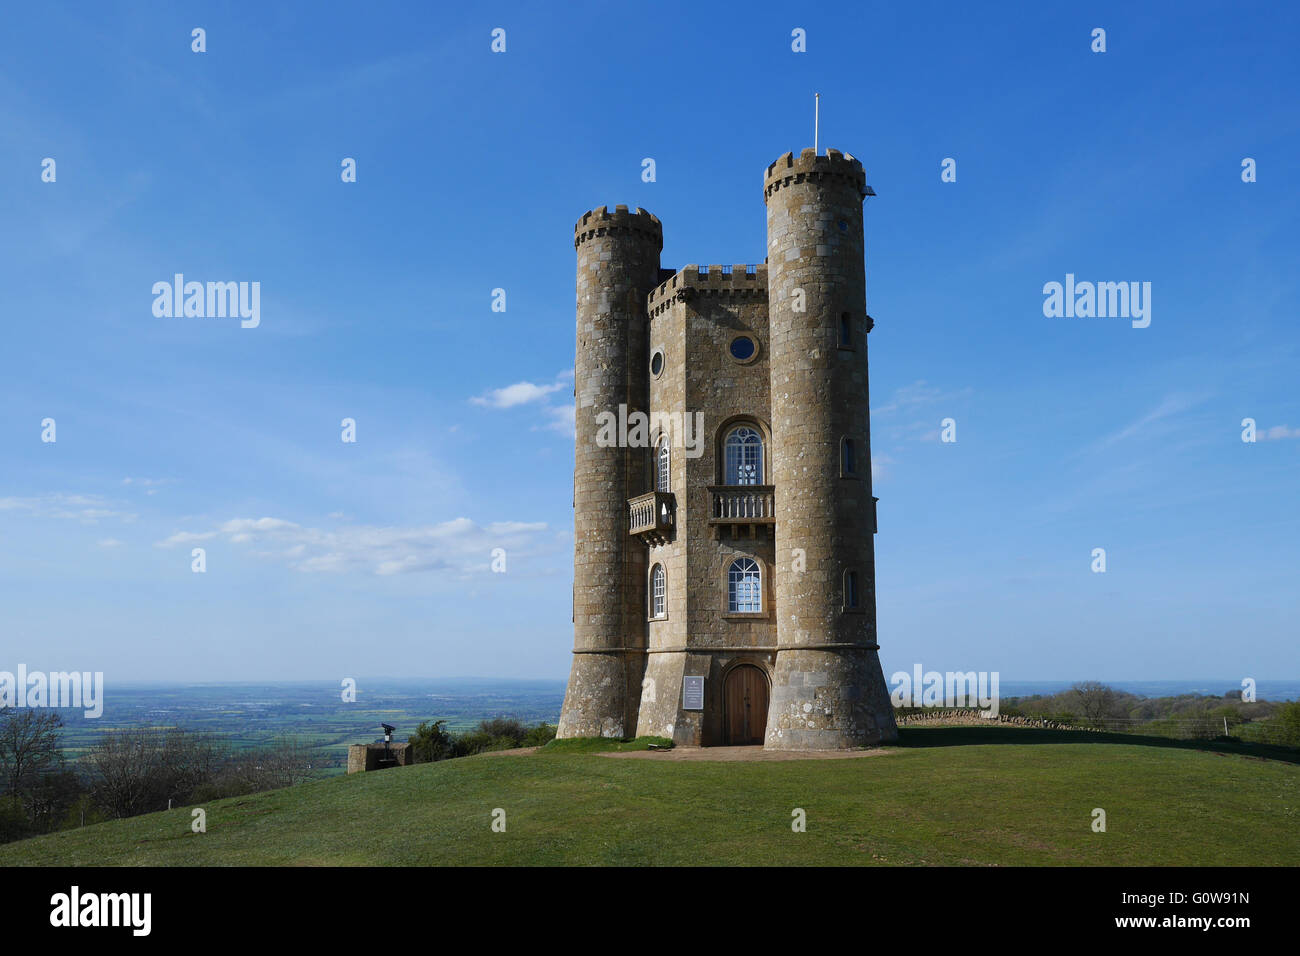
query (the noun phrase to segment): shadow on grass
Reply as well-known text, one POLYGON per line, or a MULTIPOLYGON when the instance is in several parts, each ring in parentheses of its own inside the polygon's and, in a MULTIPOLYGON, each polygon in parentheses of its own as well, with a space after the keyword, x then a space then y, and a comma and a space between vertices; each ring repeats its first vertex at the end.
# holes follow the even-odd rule
POLYGON ((1115 744, 1158 747, 1237 755, 1300 764, 1300 749, 1281 746, 1229 740, 1188 740, 1146 735, 1106 732, 1057 730, 998 726, 983 727, 977 726, 914 727, 904 726, 899 729, 898 747, 922 748, 995 744, 1115 744))

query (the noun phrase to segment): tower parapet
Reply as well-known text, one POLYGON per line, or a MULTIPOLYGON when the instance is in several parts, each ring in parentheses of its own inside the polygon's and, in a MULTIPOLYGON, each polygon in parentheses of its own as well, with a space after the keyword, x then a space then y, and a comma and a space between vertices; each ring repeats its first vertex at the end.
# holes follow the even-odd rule
POLYGON ((810 148, 802 151, 797 159, 792 152, 788 152, 767 167, 764 176, 764 198, 767 203, 777 190, 810 181, 827 184, 838 183, 858 192, 863 199, 868 195, 864 169, 860 161, 850 154, 829 148, 824 155, 818 155, 810 148))
POLYGON ((675 301, 687 299, 696 294, 766 299, 768 293, 767 282, 767 268, 765 264, 701 265, 689 264, 656 287, 649 295, 647 305, 651 318, 661 313, 675 301))
POLYGON ((638 206, 634 212, 630 212, 628 206, 619 204, 611 213, 605 205, 584 214, 576 223, 574 243, 576 249, 586 240, 606 236, 622 236, 637 237, 657 245, 657 251, 662 249, 662 225, 657 217, 638 206))

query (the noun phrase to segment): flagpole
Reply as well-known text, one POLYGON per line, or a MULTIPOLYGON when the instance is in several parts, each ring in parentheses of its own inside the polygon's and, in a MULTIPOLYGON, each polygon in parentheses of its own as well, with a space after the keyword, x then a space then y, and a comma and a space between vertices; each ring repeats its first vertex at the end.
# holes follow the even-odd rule
POLYGON ((817 155, 819 146, 819 109, 820 93, 815 93, 815 112, 814 135, 814 155, 817 155))

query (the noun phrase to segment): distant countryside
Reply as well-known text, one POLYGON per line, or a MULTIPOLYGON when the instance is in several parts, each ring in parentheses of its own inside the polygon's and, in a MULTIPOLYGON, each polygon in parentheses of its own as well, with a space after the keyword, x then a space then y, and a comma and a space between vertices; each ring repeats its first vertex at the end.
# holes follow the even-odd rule
MULTIPOLYGON (((0 842, 299 784, 345 773, 348 745, 379 741, 384 723, 395 728, 394 742, 411 741, 415 762, 433 762, 485 752, 542 746, 553 739, 565 688, 561 681, 499 681, 469 679, 438 681, 373 680, 359 683, 357 702, 345 703, 338 687, 330 682, 254 685, 135 686, 112 689, 112 706, 101 719, 87 719, 80 711, 0 710, 0 763, 4 799, 0 801, 0 842)), ((966 709, 899 708, 895 712, 902 729, 962 725, 1002 725, 1079 733, 1099 742, 1127 734, 1300 763, 1300 703, 1297 685, 1274 681, 1260 689, 1280 699, 1245 700, 1235 688, 1216 695, 1178 685, 1131 685, 1138 690, 1171 690, 1165 696, 1150 696, 1097 681, 1066 685, 1038 684, 1035 692, 1003 698, 994 719, 966 709)))

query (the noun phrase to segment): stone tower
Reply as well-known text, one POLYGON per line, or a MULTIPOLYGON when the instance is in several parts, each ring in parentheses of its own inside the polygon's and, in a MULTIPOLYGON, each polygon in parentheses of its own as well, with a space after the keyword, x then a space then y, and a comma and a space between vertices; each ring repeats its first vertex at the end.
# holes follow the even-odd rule
POLYGON ((896 739, 892 710, 877 655, 874 574, 875 505, 870 475, 864 259, 862 200, 871 194, 860 162, 833 149, 818 157, 810 148, 797 158, 788 153, 765 171, 769 255, 764 265, 687 266, 676 272, 658 267, 663 235, 658 219, 641 210, 599 208, 582 216, 574 230, 578 260, 575 487, 574 659, 558 733, 560 737, 656 735, 687 745, 764 743, 770 749, 844 749, 896 739), (601 413, 620 422, 617 443, 597 428, 601 413))
POLYGON ((585 214, 575 227, 574 243, 577 254, 577 345, 575 363, 575 409, 577 433, 574 480, 575 538, 573 613, 575 640, 572 668, 558 730, 559 737, 626 736, 635 729, 645 645, 645 549, 627 533, 627 499, 641 491, 644 449, 601 445, 592 426, 595 414, 624 406, 629 412, 648 409, 647 331, 646 296, 658 284, 662 231, 659 219, 638 208, 634 214, 621 204, 611 213, 604 207, 585 214))
POLYGON ((840 749, 895 739, 897 732, 876 644, 874 547, 875 511, 870 468, 867 339, 872 323, 865 310, 865 255, 862 204, 868 192, 862 163, 833 149, 821 157, 806 149, 797 159, 789 152, 768 168, 763 182, 767 217, 774 484, 776 488, 776 601, 778 648, 765 746, 772 749, 840 749))

